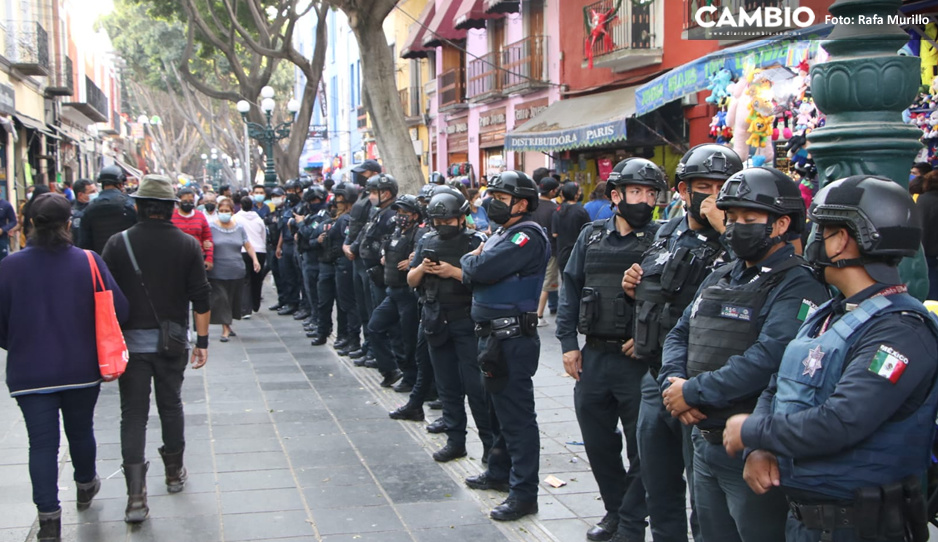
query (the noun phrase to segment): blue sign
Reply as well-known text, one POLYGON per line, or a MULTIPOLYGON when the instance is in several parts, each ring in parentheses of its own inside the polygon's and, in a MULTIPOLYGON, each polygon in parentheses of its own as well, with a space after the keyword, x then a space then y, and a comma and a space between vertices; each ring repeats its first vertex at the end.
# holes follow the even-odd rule
POLYGON ((636 115, 642 115, 689 94, 705 90, 709 83, 709 77, 721 69, 726 68, 738 77, 748 68, 763 68, 778 65, 796 65, 802 58, 805 51, 812 53, 817 49, 820 40, 827 36, 833 28, 833 24, 824 24, 795 31, 787 32, 783 35, 717 51, 697 60, 676 68, 640 87, 636 91, 636 115))
POLYGON ((539 132, 529 131, 521 133, 510 133, 505 136, 505 150, 516 152, 538 151, 543 152, 561 151, 592 146, 598 146, 627 139, 626 118, 590 125, 583 127, 539 132))

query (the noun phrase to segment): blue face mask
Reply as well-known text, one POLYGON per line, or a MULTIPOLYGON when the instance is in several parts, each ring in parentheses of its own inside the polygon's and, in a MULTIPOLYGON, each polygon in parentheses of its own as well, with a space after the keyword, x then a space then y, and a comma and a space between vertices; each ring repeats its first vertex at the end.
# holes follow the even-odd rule
POLYGON ((261 194, 257 194, 253 195, 253 200, 257 203, 262 203, 265 199, 265 195, 261 194))
POLYGON ((917 177, 914 173, 910 173, 909 178, 910 183, 912 181, 917 177))
POLYGON ((88 195, 88 201, 89 203, 93 201, 98 197, 98 193, 96 192, 93 193, 88 195))
POLYGON ((224 223, 228 223, 230 222, 232 218, 232 214, 230 213, 218 213, 218 217, 221 222, 224 223))

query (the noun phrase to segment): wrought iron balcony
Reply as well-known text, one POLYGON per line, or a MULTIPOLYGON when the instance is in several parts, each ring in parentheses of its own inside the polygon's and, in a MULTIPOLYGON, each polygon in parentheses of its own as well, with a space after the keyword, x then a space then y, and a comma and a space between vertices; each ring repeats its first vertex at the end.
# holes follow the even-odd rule
POLYGON ((502 79, 499 75, 499 60, 497 52, 491 52, 469 62, 467 69, 467 89, 466 96, 469 101, 475 103, 482 103, 499 99, 503 96, 502 91, 502 79))
POLYGON ((45 90, 46 96, 72 96, 74 93, 73 63, 70 57, 64 57, 57 65, 55 70, 49 77, 48 84, 45 90))
POLYGON ((12 67, 24 75, 35 76, 46 76, 50 74, 49 40, 47 32, 37 21, 8 21, 6 27, 5 55, 12 67))
POLYGON ((584 7, 584 16, 592 28, 605 28, 605 33, 588 33, 584 46, 583 63, 584 67, 588 66, 591 52, 594 67, 609 68, 616 72, 620 72, 661 63, 663 51, 663 20, 658 15, 658 2, 642 5, 614 0, 600 0, 584 7), (617 2, 619 6, 618 11, 614 10, 617 2))
POLYGON ((359 105, 356 110, 357 116, 357 128, 362 129, 367 128, 368 124, 368 113, 363 105, 359 105))
POLYGON ((520 41, 507 45, 502 52, 502 69, 500 76, 502 80, 502 88, 505 93, 524 94, 548 87, 547 46, 548 36, 531 36, 520 41))
POLYGON ((399 95, 403 109, 406 123, 411 126, 421 123, 420 98, 420 87, 411 87, 399 89, 399 95))
POLYGON ((439 84, 440 106, 440 111, 445 111, 468 107, 465 103, 464 76, 463 70, 456 68, 444 71, 438 78, 439 84))
POLYGON ((68 102, 62 105, 72 107, 93 122, 108 122, 108 115, 109 109, 107 96, 103 93, 91 79, 85 76, 85 96, 83 102, 79 97, 79 101, 68 102))

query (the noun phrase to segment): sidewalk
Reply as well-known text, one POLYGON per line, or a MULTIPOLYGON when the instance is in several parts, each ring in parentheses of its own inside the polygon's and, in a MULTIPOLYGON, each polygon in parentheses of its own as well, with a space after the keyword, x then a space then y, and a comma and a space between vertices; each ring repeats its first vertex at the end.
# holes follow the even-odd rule
MULTIPOLYGON (((311 347, 297 322, 265 311, 235 325, 238 336, 228 343, 219 343, 220 329, 213 327, 209 363, 202 371, 187 370, 184 388, 187 428, 186 463, 191 476, 184 492, 171 496, 166 493, 159 456, 159 421, 152 405, 148 443, 150 520, 135 528, 124 524, 125 487, 120 468, 118 387, 113 383, 103 384, 96 414, 99 475, 104 478, 103 489, 90 509, 78 514, 74 502, 75 489, 64 436, 61 451, 60 492, 63 508, 63 540, 112 541, 177 540, 226 541, 249 540, 466 541, 579 540, 604 511, 583 450, 572 404, 572 380, 563 375, 560 352, 551 326, 540 329, 542 340, 541 366, 535 379, 539 421, 542 434, 541 480, 551 473, 568 483, 558 490, 541 483, 540 514, 505 525, 489 520, 486 512, 504 498, 503 493, 471 491, 462 484, 463 477, 480 472, 481 443, 470 434, 468 458, 441 465, 429 456, 444 443, 444 437, 426 434, 423 423, 391 421, 386 414, 406 397, 378 387, 377 371, 355 367, 327 346, 311 347)), ((27 464, 28 442, 16 401, 3 394, 0 408, 0 542, 34 540, 36 514, 31 498, 27 464)), ((427 409, 428 422, 440 413, 427 409)))

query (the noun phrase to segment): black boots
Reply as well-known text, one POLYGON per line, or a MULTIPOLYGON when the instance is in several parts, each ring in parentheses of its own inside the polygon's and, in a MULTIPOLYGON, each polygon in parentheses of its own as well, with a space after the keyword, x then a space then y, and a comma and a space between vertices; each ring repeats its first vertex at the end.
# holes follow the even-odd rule
POLYGON ((448 442, 444 447, 432 454, 433 459, 438 462, 447 462, 467 456, 467 451, 464 446, 459 446, 448 442))
POLYGON ((160 446, 159 451, 162 458, 165 469, 165 482, 169 493, 177 493, 182 491, 187 480, 187 471, 183 464, 183 456, 184 450, 174 453, 165 453, 164 448, 160 446))
POLYGON ((77 494, 76 501, 78 510, 84 510, 89 507, 94 497, 99 491, 101 487, 101 483, 100 478, 96 475, 93 481, 86 483, 77 483, 77 494))
POLYGON ((125 522, 130 523, 140 523, 147 519, 149 510, 147 505, 146 484, 146 475, 149 463, 140 463, 136 464, 125 464, 121 466, 126 479, 128 499, 125 511, 125 522))
POLYGON ((53 512, 45 513, 39 512, 39 530, 37 536, 38 542, 59 542, 61 535, 61 508, 53 512))
POLYGON ((420 421, 424 421, 425 417, 423 407, 421 406, 408 403, 389 413, 389 418, 397 420, 420 421))
POLYGON ((538 505, 536 501, 527 502, 509 498, 491 511, 490 516, 493 520, 500 521, 513 521, 521 518, 527 515, 538 513, 538 505))

